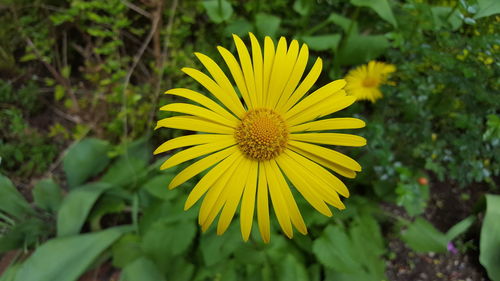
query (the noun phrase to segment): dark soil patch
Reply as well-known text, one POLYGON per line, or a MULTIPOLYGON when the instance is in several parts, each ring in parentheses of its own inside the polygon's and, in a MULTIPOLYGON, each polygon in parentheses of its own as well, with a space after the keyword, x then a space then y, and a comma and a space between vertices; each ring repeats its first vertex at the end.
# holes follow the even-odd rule
MULTIPOLYGON (((479 219, 460 240, 467 244, 465 252, 437 254, 433 253, 415 253, 409 248, 396 236, 387 238, 389 251, 393 257, 387 264, 387 276, 389 280, 397 281, 418 280, 451 280, 476 281, 489 280, 486 271, 479 263, 479 237, 482 215, 478 213, 479 219)), ((442 232, 446 232, 452 226, 481 209, 481 205, 484 204, 484 194, 492 191, 486 184, 473 184, 463 188, 453 183, 435 182, 430 185, 431 198, 423 216, 442 232)), ((384 204, 382 208, 396 215, 408 218, 403 209, 392 204, 384 204)))

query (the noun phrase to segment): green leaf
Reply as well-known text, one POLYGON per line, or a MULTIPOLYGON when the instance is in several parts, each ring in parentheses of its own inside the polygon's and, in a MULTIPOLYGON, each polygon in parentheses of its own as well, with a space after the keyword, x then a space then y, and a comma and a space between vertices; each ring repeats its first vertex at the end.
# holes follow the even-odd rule
POLYGON ((479 7, 477 14, 474 15, 474 18, 477 19, 481 18, 500 13, 500 2, 497 0, 477 0, 479 7))
POLYGON ((244 19, 239 19, 229 22, 224 31, 226 35, 230 36, 233 34, 235 34, 241 37, 253 31, 253 27, 251 23, 244 19))
POLYGON ((108 142, 97 139, 89 138, 81 141, 70 148, 64 158, 63 163, 63 168, 67 178, 69 187, 73 188, 85 182, 89 178, 96 175, 104 169, 109 164, 109 158, 107 154, 110 149, 110 146, 108 142))
POLYGON ((385 279, 385 263, 381 257, 384 252, 384 248, 383 241, 378 223, 370 216, 357 217, 349 229, 349 233, 340 227, 331 225, 327 226, 321 237, 315 240, 313 244, 313 252, 320 262, 327 267, 333 270, 332 274, 338 276, 338 280, 381 280, 385 279))
POLYGON ((388 0, 351 0, 351 3, 356 6, 367 7, 371 8, 373 10, 383 19, 390 23, 395 27, 397 27, 397 23, 390 6, 388 0))
POLYGON ((36 249, 34 253, 23 263, 16 277, 15 281, 51 281, 55 280, 62 281, 73 281, 78 279, 88 268, 102 252, 106 249, 124 233, 130 231, 131 227, 116 227, 103 231, 94 233, 57 238, 50 240, 36 249))
POLYGON ((203 1, 203 5, 206 10, 209 17, 212 22, 216 23, 220 23, 229 19, 233 13, 233 9, 230 3, 226 0, 205 0, 207 1, 203 1))
POLYGON ((170 190, 167 187, 170 182, 175 175, 176 174, 165 174, 154 177, 141 186, 151 194, 156 197, 163 200, 169 200, 175 198, 179 192, 178 189, 170 190))
POLYGON ((239 232, 239 228, 233 224, 229 228, 224 235, 223 239, 219 236, 217 236, 213 230, 207 233, 204 233, 201 238, 200 245, 201 250, 205 265, 210 266, 214 265, 230 256, 241 244, 241 235, 239 232))
POLYGON ((281 23, 281 19, 278 17, 270 14, 262 13, 258 13, 255 17, 255 23, 258 34, 263 37, 265 36, 269 36, 273 39, 276 35, 281 23))
POLYGON ((151 149, 146 139, 140 139, 129 144, 128 145, 123 155, 116 159, 108 170, 100 180, 103 182, 109 183, 115 186, 136 186, 139 182, 141 175, 146 172, 147 165, 152 156, 151 149))
POLYGON ((434 21, 435 27, 438 29, 443 27, 447 27, 453 30, 457 30, 462 25, 463 21, 459 10, 452 7, 442 7, 436 6, 430 8, 434 21))
POLYGON ((35 204, 41 208, 51 212, 57 212, 60 206, 62 199, 62 191, 59 185, 52 179, 43 179, 37 183, 34 187, 33 191, 32 191, 35 204))
POLYGON ((303 263, 299 262, 292 254, 288 254, 284 260, 279 263, 279 272, 278 276, 280 281, 305 281, 309 280, 309 275, 308 277, 307 271, 303 263))
POLYGON ((340 26, 346 33, 352 28, 351 32, 355 34, 357 34, 357 22, 353 22, 352 20, 341 15, 339 14, 333 13, 328 17, 327 21, 335 24, 340 26))
POLYGON ((90 211, 99 197, 100 197, 103 192, 113 187, 107 183, 97 182, 82 186, 70 192, 63 201, 58 213, 57 224, 57 237, 65 236, 77 234, 79 233, 90 211))
POLYGON ((304 36, 301 39, 308 45, 310 49, 318 51, 322 51, 327 50, 336 49, 339 43, 341 38, 341 34, 324 34, 326 35, 304 36))
POLYGON ((196 225, 191 221, 187 221, 176 223, 166 223, 160 220, 149 228, 142 239, 141 247, 144 253, 148 254, 158 264, 167 266, 173 256, 177 256, 185 252, 191 244, 196 234, 196 225))
POLYGON ((0 281, 14 281, 18 271, 21 266, 21 264, 19 263, 16 263, 12 264, 4 271, 0 277, 0 281))
POLYGON ((33 211, 29 204, 14 186, 10 180, 6 177, 0 174, 0 210, 18 219, 22 218, 30 214, 33 214, 33 211))
POLYGON ((423 213, 426 207, 429 196, 429 185, 421 185, 414 181, 405 181, 398 183, 396 190, 397 198, 397 204, 404 207, 406 211, 410 216, 414 216, 419 215, 423 213))
POLYGON ((140 243, 141 242, 140 237, 134 234, 125 234, 114 244, 112 248, 113 264, 114 266, 123 268, 135 260, 143 255, 141 248, 140 243))
POLYGON ((439 253, 446 252, 447 248, 447 244, 449 241, 446 236, 446 235, 437 230, 433 225, 423 218, 417 217, 414 222, 409 225, 407 230, 401 235, 402 240, 412 249, 417 252, 434 252, 439 253))
POLYGON ((125 267, 122 274, 124 281, 159 281, 166 280, 155 264, 149 259, 144 257, 136 259, 136 260, 125 267))
POLYGON ((340 65, 353 65, 365 63, 370 60, 374 59, 383 54, 388 47, 390 46, 389 42, 384 35, 362 35, 351 33, 351 35, 347 37, 345 45, 342 46, 337 56, 336 55, 337 61, 340 65))
POLYGON ((51 225, 46 223, 39 219, 31 218, 24 221, 18 223, 5 233, 0 236, 0 254, 14 249, 26 247, 30 247, 38 243, 54 231, 50 229, 51 225))
POLYGON ((451 241, 461 234, 465 232, 474 222, 475 221, 475 217, 473 216, 469 216, 456 224, 449 229, 446 233, 446 237, 448 241, 451 241))
POLYGON ((293 10, 295 11, 302 16, 305 16, 309 14, 311 10, 314 3, 314 1, 306 0, 295 0, 295 1, 293 5, 293 10))
POLYGON ((491 280, 497 281, 500 280, 500 219, 500 195, 487 194, 486 197, 487 207, 486 212, 481 230, 480 241, 480 254, 479 258, 480 262, 486 269, 491 280))

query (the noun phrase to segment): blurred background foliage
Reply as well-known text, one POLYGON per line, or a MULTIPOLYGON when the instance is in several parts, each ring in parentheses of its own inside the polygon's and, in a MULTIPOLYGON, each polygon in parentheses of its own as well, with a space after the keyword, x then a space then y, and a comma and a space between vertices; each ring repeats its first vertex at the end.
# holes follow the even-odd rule
POLYGON ((211 0, 199 1, 127 0, 1 0, 0 5, 0 231, 0 280, 375 280, 436 280, 442 278, 449 280, 500 280, 500 197, 498 187, 500 168, 500 68, 499 2, 494 0, 349 0, 287 0, 265 1, 211 0), (308 44, 314 55, 324 58, 324 70, 318 85, 344 76, 349 69, 374 59, 397 65, 390 85, 383 86, 384 97, 375 104, 360 102, 336 116, 358 116, 369 124, 360 133, 369 140, 366 148, 349 150, 364 168, 357 179, 347 181, 353 196, 346 200, 347 209, 328 218, 314 211, 303 199, 297 199, 311 233, 289 240, 274 232, 269 245, 262 243, 255 229, 249 242, 243 243, 236 223, 220 238, 211 228, 203 235, 196 224, 197 208, 183 212, 184 201, 197 178, 170 192, 165 188, 181 167, 159 172, 160 158, 152 158, 152 147, 183 132, 172 130, 153 131, 155 121, 164 116, 156 108, 172 100, 159 94, 172 87, 200 88, 179 70, 185 66, 201 67, 192 53, 199 50, 222 63, 215 49, 219 44, 234 51, 231 33, 246 37, 252 31, 262 40, 264 36, 293 38, 308 44), (428 256, 435 265, 449 260, 464 263, 460 270, 421 266, 428 256))

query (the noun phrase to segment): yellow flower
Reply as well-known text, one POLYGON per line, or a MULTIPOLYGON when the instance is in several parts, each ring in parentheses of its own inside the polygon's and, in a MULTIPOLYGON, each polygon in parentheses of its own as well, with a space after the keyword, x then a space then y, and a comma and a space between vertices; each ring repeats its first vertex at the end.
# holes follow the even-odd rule
POLYGON ((242 39, 233 34, 239 61, 226 48, 218 47, 238 90, 233 85, 220 67, 209 57, 200 53, 194 53, 212 77, 192 68, 183 68, 182 71, 198 82, 210 93, 212 97, 184 88, 171 89, 165 93, 188 99, 200 105, 185 103, 171 103, 159 109, 184 114, 159 120, 156 128, 164 127, 202 132, 168 140, 156 149, 155 154, 183 147, 190 147, 171 156, 160 168, 166 169, 196 158, 207 156, 197 160, 174 177, 169 185, 171 190, 205 170, 210 169, 193 188, 185 203, 186 211, 204 195, 199 214, 199 223, 205 232, 220 212, 217 229, 219 235, 226 231, 241 201, 239 214, 242 237, 246 241, 249 237, 256 208, 258 224, 263 241, 267 243, 270 239, 269 196, 281 229, 290 239, 293 235, 292 224, 301 234, 307 234, 307 229, 288 184, 287 179, 315 209, 327 216, 333 216, 328 204, 339 209, 345 208, 339 196, 349 197, 349 190, 330 170, 352 179, 362 168, 356 161, 347 156, 321 145, 354 146, 366 145, 366 139, 354 135, 321 131, 362 128, 366 125, 363 121, 355 118, 332 118, 315 120, 348 107, 355 101, 355 97, 347 96, 343 88, 347 82, 343 80, 334 81, 306 96, 321 73, 322 60, 318 57, 309 73, 302 79, 308 60, 308 47, 304 43, 300 49, 297 41, 293 40, 288 47, 285 38, 281 37, 276 47, 270 37, 265 37, 263 50, 254 35, 250 33, 251 45, 251 56, 242 39))
POLYGON ((388 75, 396 70, 395 65, 375 61, 371 61, 366 65, 362 65, 350 71, 345 78, 347 82, 346 90, 348 94, 354 96, 358 100, 369 100, 373 102, 382 97, 382 93, 379 88, 382 84, 386 83, 388 75))

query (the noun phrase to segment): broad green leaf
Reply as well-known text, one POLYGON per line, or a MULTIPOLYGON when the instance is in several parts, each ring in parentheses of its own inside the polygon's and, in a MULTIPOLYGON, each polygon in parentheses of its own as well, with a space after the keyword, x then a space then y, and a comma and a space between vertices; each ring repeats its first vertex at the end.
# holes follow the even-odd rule
POLYGON ((141 242, 140 237, 135 234, 125 234, 114 244, 112 248, 113 264, 114 266, 122 268, 126 266, 135 260, 143 255, 143 253, 140 244, 141 242))
POLYGON ((278 17, 270 14, 262 13, 258 13, 255 17, 255 23, 257 30, 258 34, 263 37, 265 36, 269 36, 273 39, 276 35, 281 23, 281 19, 278 17))
POLYGON ((86 220, 89 213, 97 200, 103 192, 113 187, 107 183, 97 182, 82 186, 77 189, 75 189, 68 194, 62 203, 58 213, 57 224, 57 235, 58 237, 78 234, 86 220))
POLYGON ((351 29, 350 33, 357 34, 357 22, 353 22, 352 20, 341 15, 339 14, 333 13, 328 17, 327 21, 335 24, 340 26, 346 33, 351 29))
POLYGON ((136 259, 136 260, 125 267, 122 274, 124 281, 159 281, 166 280, 155 264, 149 259, 144 257, 136 259))
POLYGON ((496 0, 477 0, 477 2, 479 6, 478 12, 474 15, 474 18, 477 19, 481 18, 500 13, 500 1, 496 0))
POLYGON ((35 218, 29 218, 29 219, 19 222, 6 232, 2 233, 0 236, 0 254, 17 248, 29 247, 34 245, 38 243, 52 233, 51 225, 46 223, 39 219, 35 218))
POLYGON ((74 281, 87 270, 90 265, 94 262, 96 258, 124 233, 132 229, 128 227, 117 227, 98 232, 87 234, 56 238, 48 241, 36 249, 34 253, 23 263, 16 277, 15 281, 51 281, 55 280, 62 281, 74 281))
POLYGON ((43 179, 37 183, 34 187, 33 191, 32 191, 35 204, 41 208, 51 212, 57 212, 60 206, 62 199, 62 191, 59 185, 52 179, 43 179))
POLYGON ((33 211, 29 204, 14 186, 10 180, 6 177, 0 174, 0 211, 4 212, 18 219, 19 219, 33 213, 33 211))
POLYGON ((142 239, 141 247, 144 253, 151 257, 157 264, 165 266, 170 262, 172 258, 185 252, 191 244, 196 234, 196 225, 191 221, 187 221, 175 223, 166 223, 160 219, 159 221, 148 228, 142 239))
POLYGON ((390 45, 388 39, 383 35, 362 35, 351 33, 351 35, 347 37, 346 42, 341 48, 338 53, 336 57, 337 61, 340 65, 351 65, 362 64, 376 58, 385 52, 385 51, 390 45))
POLYGON ((437 230, 432 224, 423 218, 417 217, 414 222, 409 225, 407 230, 401 235, 402 240, 412 249, 417 252, 434 252, 438 253, 442 252, 446 252, 447 248, 447 244, 449 241, 446 236, 446 235, 437 230))
POLYGON ((475 217, 473 216, 469 216, 456 224, 452 227, 446 232, 446 237, 448 241, 451 241, 461 234, 465 232, 474 222, 475 221, 475 217))
POLYGON ((338 276, 334 280, 381 280, 385 279, 385 264, 381 257, 384 252, 384 245, 378 224, 371 216, 364 216, 356 219, 351 225, 348 232, 338 226, 328 225, 324 231, 321 237, 315 240, 313 244, 313 252, 321 263, 332 270, 331 274, 338 276))
POLYGON ((163 174, 156 176, 151 179, 141 186, 146 190, 152 195, 160 199, 164 200, 168 200, 172 199, 176 197, 179 191, 178 189, 170 190, 167 187, 170 182, 175 175, 176 174, 163 174))
MULTIPOLYGON (((175 259, 174 259, 170 265, 169 266, 167 271, 167 275, 169 278, 169 280, 182 281, 192 281, 193 279, 193 275, 195 270, 195 266, 192 264, 184 260, 184 258, 179 257, 175 259)), ((191 256, 186 256, 187 259, 192 260, 191 256)))
POLYGON ((147 165, 152 156, 151 149, 147 139, 140 139, 127 145, 124 153, 119 158, 115 160, 107 171, 100 180, 103 182, 109 183, 115 186, 135 186, 140 183, 141 178, 147 171, 147 165))
POLYGON ((309 277, 303 263, 298 261, 292 254, 288 254, 284 260, 279 263, 279 272, 278 276, 280 281, 308 281, 309 277))
POLYGON ((487 207, 486 212, 481 230, 480 241, 480 254, 479 258, 480 262, 486 269, 491 280, 497 281, 500 280, 500 203, 500 195, 487 194, 486 197, 487 207))
POLYGON ((229 19, 233 13, 233 9, 230 3, 226 0, 205 0, 207 1, 203 1, 203 5, 206 10, 209 17, 212 22, 216 23, 220 23, 229 19))
POLYGON ((22 264, 18 263, 13 263, 15 264, 12 264, 4 271, 0 277, 0 281, 14 281, 19 270, 22 264))
POLYGON ((110 146, 108 142, 102 140, 91 138, 86 138, 70 147, 63 160, 63 169, 66 175, 69 187, 73 188, 83 183, 92 176, 96 176, 97 174, 105 169, 109 162, 109 158, 106 154, 110 151, 110 146))
POLYGON ((336 49, 338 45, 341 38, 341 34, 324 34, 326 35, 304 36, 301 38, 309 47, 309 48, 313 50, 320 51, 336 49))
POLYGON ((293 7, 294 11, 295 11, 302 16, 305 16, 309 14, 314 4, 315 4, 314 1, 306 0, 295 0, 293 7))
POLYGON ((251 23, 244 19, 238 19, 236 20, 232 20, 226 27, 224 31, 226 35, 230 36, 233 34, 235 34, 241 37, 247 35, 248 33, 253 31, 253 26, 251 23))
POLYGON ((223 237, 217 236, 213 230, 214 227, 212 225, 212 231, 205 233, 201 236, 200 245, 201 250, 204 262, 206 266, 210 266, 214 265, 230 256, 241 244, 241 235, 239 231, 239 225, 232 224, 225 233, 223 237))
POLYGON ((102 217, 108 214, 121 213, 126 207, 124 199, 120 197, 115 194, 106 194, 99 198, 93 207, 91 212, 88 218, 92 230, 98 230, 102 229, 101 225, 101 221, 102 217))
POLYGON ((356 6, 368 7, 372 9, 383 19, 390 23, 395 27, 397 27, 397 23, 391 8, 389 4, 388 0, 351 0, 351 3, 356 6))

